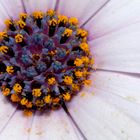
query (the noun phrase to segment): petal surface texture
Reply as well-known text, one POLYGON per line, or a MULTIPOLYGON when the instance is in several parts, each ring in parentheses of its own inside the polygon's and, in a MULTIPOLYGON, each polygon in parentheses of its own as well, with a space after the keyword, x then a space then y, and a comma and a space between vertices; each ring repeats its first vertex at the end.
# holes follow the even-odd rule
POLYGON ((119 74, 114 73, 100 72, 96 72, 93 77, 90 78, 93 79, 93 85, 88 89, 86 88, 81 92, 81 96, 79 96, 75 99, 69 104, 70 112, 87 138, 89 140, 97 139, 98 140, 126 140, 124 139, 133 140, 139 140, 140 122, 140 107, 139 103, 140 99, 139 92, 139 88, 137 84, 138 82, 140 85, 140 79, 130 77, 119 74))
POLYGON ((140 44, 139 40, 140 32, 140 23, 137 23, 130 26, 126 27, 122 29, 97 39, 90 41, 89 43, 91 47, 91 50, 95 56, 96 64, 97 69, 102 69, 119 71, 126 72, 136 73, 140 73, 140 50, 140 44))

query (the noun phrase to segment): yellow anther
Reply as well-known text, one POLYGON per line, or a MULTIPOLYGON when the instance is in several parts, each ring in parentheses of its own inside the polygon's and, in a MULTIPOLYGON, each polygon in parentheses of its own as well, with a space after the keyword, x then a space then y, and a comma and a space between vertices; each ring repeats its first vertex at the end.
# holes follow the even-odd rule
POLYGON ((36 19, 42 19, 43 17, 43 13, 40 11, 37 11, 33 12, 33 17, 36 19))
POLYGON ((54 85, 56 82, 55 78, 53 77, 48 79, 48 84, 50 85, 54 85))
POLYGON ((27 117, 31 117, 33 113, 32 112, 32 111, 26 109, 26 110, 23 111, 23 114, 27 117))
POLYGON ((92 66, 95 62, 93 57, 90 61, 90 63, 92 66))
POLYGON ((63 93, 63 98, 65 101, 69 101, 71 99, 71 95, 68 93, 64 94, 63 93))
POLYGON ((73 31, 70 29, 66 28, 63 34, 61 35, 64 36, 68 37, 72 35, 73 31))
POLYGON ((22 88, 20 84, 16 83, 13 88, 13 90, 17 93, 18 93, 22 92, 22 88))
POLYGON ((66 24, 68 21, 68 17, 63 15, 59 15, 58 18, 58 24, 62 22, 62 23, 66 24))
POLYGON ((40 97, 42 93, 41 94, 41 89, 33 89, 32 91, 32 95, 36 97, 40 97))
POLYGON ((9 25, 13 25, 13 24, 12 20, 6 19, 8 20, 4 20, 6 21, 4 22, 7 27, 11 26, 9 25))
POLYGON ((86 52, 89 52, 89 47, 87 43, 81 43, 80 46, 81 49, 86 52))
POLYGON ((42 107, 44 106, 44 101, 42 100, 36 100, 35 104, 37 105, 35 106, 42 107))
POLYGON ((20 16, 21 21, 22 20, 27 18, 28 14, 26 13, 21 13, 20 16))
POLYGON ((20 20, 18 21, 17 22, 17 23, 22 30, 26 25, 26 23, 24 21, 20 20))
POLYGON ((16 44, 17 43, 23 42, 23 35, 19 34, 18 33, 15 37, 16 44))
POLYGON ((81 90, 80 89, 80 87, 76 84, 72 84, 72 90, 77 91, 81 90))
POLYGON ((58 98, 59 97, 55 98, 51 101, 54 103, 57 103, 61 100, 58 98))
POLYGON ((8 96, 10 93, 10 89, 8 88, 6 88, 2 90, 2 94, 5 96, 8 96))
POLYGON ((0 32, 0 37, 1 39, 9 37, 8 36, 6 32, 5 32, 0 32))
POLYGON ((82 60, 85 64, 89 64, 90 60, 87 56, 84 56, 81 58, 82 60))
POLYGON ((75 65, 77 66, 81 66, 83 64, 83 60, 79 58, 76 58, 74 62, 75 65))
POLYGON ((77 36, 83 37, 81 38, 87 37, 88 33, 86 30, 82 29, 78 29, 77 32, 77 36))
POLYGON ((0 52, 3 54, 7 53, 9 48, 6 46, 0 46, 0 52))
POLYGON ((73 78, 70 76, 65 76, 63 81, 68 85, 71 85, 73 82, 73 78))
POLYGON ((79 71, 76 71, 75 74, 75 76, 79 78, 83 76, 83 72, 79 71))
POLYGON ((47 95, 46 97, 45 95, 44 102, 48 104, 51 103, 52 100, 50 95, 47 95))
POLYGON ((49 26, 56 26, 57 24, 57 20, 56 19, 52 19, 50 20, 49 21, 49 26))
POLYGON ((25 105, 28 104, 28 99, 24 98, 22 100, 21 98, 21 102, 20 100, 21 105, 25 105))
POLYGON ((12 102, 20 102, 21 99, 20 98, 18 95, 14 93, 14 94, 11 95, 11 98, 12 102))
POLYGON ((47 11, 47 15, 51 17, 55 15, 55 11, 52 9, 51 9, 47 11))
POLYGON ((69 19, 69 23, 72 25, 78 25, 78 19, 74 17, 72 17, 69 19))
POLYGON ((28 102, 26 105, 27 108, 32 108, 33 105, 32 102, 28 102))
POLYGON ((39 60, 40 58, 40 54, 32 54, 32 58, 35 60, 39 60))
POLYGON ((12 66, 7 66, 6 71, 8 72, 6 73, 13 74, 14 72, 14 67, 12 66))
POLYGON ((90 80, 85 80, 84 79, 83 84, 87 86, 91 85, 92 81, 90 80))
POLYGON ((83 76, 86 76, 90 74, 91 73, 86 70, 88 69, 84 69, 83 72, 83 76))

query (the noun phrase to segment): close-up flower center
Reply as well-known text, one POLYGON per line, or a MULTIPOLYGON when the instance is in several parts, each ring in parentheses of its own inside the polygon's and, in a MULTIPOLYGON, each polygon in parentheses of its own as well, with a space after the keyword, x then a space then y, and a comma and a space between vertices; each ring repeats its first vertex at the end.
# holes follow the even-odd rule
POLYGON ((0 87, 3 95, 7 97, 8 100, 16 104, 21 108, 26 111, 53 109, 58 109, 65 102, 70 101, 72 97, 78 93, 84 86, 90 84, 89 76, 92 69, 93 62, 94 62, 87 42, 88 32, 78 26, 78 19, 74 17, 68 17, 64 15, 59 15, 53 10, 49 10, 45 13, 40 11, 36 11, 29 15, 25 13, 20 13, 19 19, 15 20, 9 19, 5 21, 6 29, 0 33, 0 87))

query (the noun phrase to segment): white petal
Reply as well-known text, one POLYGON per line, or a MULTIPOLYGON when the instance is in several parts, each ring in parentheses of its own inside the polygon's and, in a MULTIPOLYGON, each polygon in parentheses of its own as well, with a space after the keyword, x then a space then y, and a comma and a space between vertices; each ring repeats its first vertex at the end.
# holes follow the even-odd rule
POLYGON ((5 10, 6 13, 7 11, 7 13, 11 18, 16 19, 19 15, 22 11, 23 13, 23 9, 22 5, 21 0, 11 0, 13 1, 9 0, 11 1, 7 0, 3 0, 0 2, 1 4, 1 6, 2 4, 5 10))
POLYGON ((58 12, 60 12, 60 13, 70 17, 77 17, 79 20, 80 24, 84 23, 94 12, 95 14, 95 10, 96 12, 101 6, 102 5, 108 0, 83 0, 81 3, 81 0, 70 0, 68 1, 64 0, 60 0, 60 2, 58 8, 58 12))
POLYGON ((32 118, 30 118, 23 116, 23 112, 18 110, 17 111, 11 119, 6 127, 1 134, 0 137, 1 140, 28 140, 29 135, 31 126, 32 118))
POLYGON ((0 134, 2 130, 5 126, 10 118, 13 114, 15 112, 16 108, 12 106, 10 102, 8 102, 4 96, 3 97, 2 93, 0 93, 0 134))
POLYGON ((94 87, 103 91, 113 94, 117 95, 127 100, 131 101, 135 103, 139 103, 140 105, 140 93, 139 95, 140 87, 140 79, 138 78, 125 75, 113 73, 107 72, 96 72, 92 75, 95 75, 92 77, 93 81, 93 87, 94 87))
POLYGON ((127 76, 122 77, 124 76, 121 75, 98 72, 93 74, 96 76, 91 78, 93 78, 93 83, 95 83, 91 86, 93 87, 88 90, 85 88, 80 94, 85 93, 85 96, 79 96, 74 99, 73 100, 69 105, 70 111, 73 117, 76 121, 88 140, 98 139, 99 140, 127 140, 125 139, 132 140, 139 140, 140 122, 140 106, 139 104, 135 104, 135 101, 131 100, 128 98, 121 98, 121 97, 129 95, 131 91, 131 97, 133 97, 133 93, 136 94, 135 89, 137 89, 137 95, 139 99, 138 100, 140 99, 138 95, 139 91, 138 86, 137 84, 138 80, 134 78, 126 78, 127 76), (136 81, 136 86, 135 84, 136 81), (93 94, 94 91, 94 96, 93 94), (119 96, 114 96, 117 95, 119 96))
POLYGON ((140 43, 139 39, 140 33, 140 23, 137 23, 118 31, 105 36, 104 37, 93 40, 90 42, 91 50, 94 54, 97 67, 97 69, 102 69, 120 71, 138 73, 140 73, 140 50, 140 43))
POLYGON ((85 28, 89 29, 90 35, 90 36, 92 39, 96 37, 96 38, 115 31, 119 30, 119 29, 127 26, 138 21, 140 21, 140 1, 138 0, 132 0, 134 1, 126 0, 121 1, 115 0, 111 0, 101 11, 96 14, 96 16, 92 18, 92 20, 85 25, 85 28))
POLYGON ((35 11, 36 10, 40 10, 45 12, 49 9, 54 9, 56 1, 57 0, 24 0, 24 2, 27 12, 31 13, 35 11))
POLYGON ((34 119, 32 129, 30 135, 30 139, 37 140, 57 140, 74 140, 78 139, 74 130, 72 126, 70 121, 66 115, 66 114, 61 108, 61 110, 49 112, 42 114, 36 114, 34 119))
POLYGON ((0 15, 0 31, 3 31, 4 27, 5 29, 4 20, 5 20, 9 18, 9 17, 6 11, 5 10, 5 9, 1 3, 0 4, 0 10, 1 8, 0 12, 1 10, 0 15))

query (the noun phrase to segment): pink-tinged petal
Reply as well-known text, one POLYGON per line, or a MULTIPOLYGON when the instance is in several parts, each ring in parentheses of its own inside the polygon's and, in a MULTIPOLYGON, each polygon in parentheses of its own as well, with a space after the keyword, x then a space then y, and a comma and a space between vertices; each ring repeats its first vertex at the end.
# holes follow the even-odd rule
POLYGON ((105 7, 85 25, 85 29, 86 28, 89 30, 90 34, 90 39, 93 39, 116 31, 138 21, 140 21, 140 1, 138 0, 132 0, 134 1, 126 0, 121 1, 115 0, 111 0, 105 7))
POLYGON ((21 1, 22 0, 1 0, 0 3, 3 7, 5 11, 10 17, 14 19, 18 18, 19 14, 19 13, 23 12, 23 7, 21 1))
POLYGON ((24 2, 27 12, 30 13, 34 12, 36 10, 40 10, 45 12, 49 9, 54 9, 56 1, 57 0, 24 0, 24 2))
POLYGON ((97 9, 99 9, 107 0, 82 0, 84 1, 78 0, 68 0, 70 1, 66 0, 68 1, 64 0, 60 0, 58 8, 58 12, 62 14, 66 15, 70 17, 77 17, 79 19, 80 25, 84 23, 89 17, 97 11, 97 9))
POLYGON ((40 115, 37 112, 35 115, 32 127, 30 135, 30 139, 37 140, 57 140, 74 140, 78 139, 75 131, 72 125, 65 112, 61 109, 62 110, 48 112, 40 115))
POLYGON ((93 81, 93 83, 89 89, 85 88, 69 105, 70 112, 87 138, 89 140, 97 139, 98 140, 126 140, 124 139, 133 140, 139 140, 140 122, 140 107, 139 103, 140 99, 139 93, 140 89, 138 87, 137 83, 139 83, 140 81, 139 79, 125 76, 120 74, 116 74, 99 72, 95 72, 91 78, 93 81), (137 98, 136 100, 133 98, 137 98))
POLYGON ((23 112, 18 110, 16 112, 7 125, 1 134, 0 137, 1 140, 28 140, 29 135, 31 127, 32 119, 33 118, 23 116, 23 112))
POLYGON ((97 68, 98 69, 112 70, 125 72, 140 73, 140 43, 139 39, 140 35, 140 23, 137 23, 125 28, 123 28, 123 29, 105 36, 104 37, 93 40, 89 43, 91 47, 91 51, 94 53, 96 62, 97 68))

